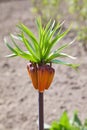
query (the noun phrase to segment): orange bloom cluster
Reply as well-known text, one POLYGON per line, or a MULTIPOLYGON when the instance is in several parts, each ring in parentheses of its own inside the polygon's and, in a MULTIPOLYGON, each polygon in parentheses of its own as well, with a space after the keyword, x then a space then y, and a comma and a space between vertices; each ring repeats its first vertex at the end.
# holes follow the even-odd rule
POLYGON ((43 92, 44 90, 49 88, 54 76, 55 70, 49 65, 44 65, 38 66, 40 65, 37 66, 36 64, 28 63, 27 65, 27 69, 30 77, 32 81, 34 88, 39 90, 39 92, 43 92))

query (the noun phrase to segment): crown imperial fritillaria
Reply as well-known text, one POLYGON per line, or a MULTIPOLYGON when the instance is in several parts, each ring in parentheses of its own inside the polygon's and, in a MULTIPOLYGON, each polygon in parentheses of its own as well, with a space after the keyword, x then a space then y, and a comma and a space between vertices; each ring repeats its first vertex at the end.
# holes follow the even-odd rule
POLYGON ((10 37, 14 46, 14 48, 5 38, 4 40, 7 46, 12 52, 12 54, 6 56, 9 57, 14 57, 18 56, 25 59, 29 61, 29 62, 27 65, 28 75, 29 73, 30 78, 35 89, 39 91, 39 130, 43 130, 44 128, 43 123, 44 125, 43 116, 43 92, 49 88, 53 80, 54 74, 55 74, 55 70, 52 66, 52 63, 65 65, 75 69, 79 66, 76 64, 69 63, 61 60, 58 58, 63 58, 68 57, 74 59, 76 58, 64 53, 60 51, 62 51, 66 48, 70 46, 73 43, 67 43, 61 46, 55 50, 53 50, 53 48, 69 31, 69 29, 65 30, 67 31, 62 32, 61 29, 62 24, 59 23, 55 25, 55 22, 52 23, 51 19, 45 27, 42 27, 41 19, 37 19, 36 22, 37 27, 38 31, 38 38, 36 37, 35 36, 25 25, 21 23, 17 25, 20 31, 16 36, 11 34, 10 37), (19 40, 22 44, 23 43, 26 48, 26 50, 22 50, 19 46, 15 41, 15 40, 19 40))
POLYGON ((8 57, 12 57, 19 56, 25 59, 30 61, 31 62, 27 64, 27 68, 28 72, 33 84, 34 88, 40 90, 38 91, 42 92, 46 89, 48 89, 53 79, 55 71, 50 64, 49 66, 48 64, 56 63, 54 64, 62 64, 68 66, 69 66, 76 69, 78 65, 73 64, 62 61, 57 58, 68 57, 74 59, 76 58, 64 53, 60 52, 72 43, 73 42, 65 44, 61 46, 57 49, 54 51, 52 51, 52 48, 66 35, 69 31, 69 29, 63 32, 59 31, 61 30, 61 25, 63 25, 58 23, 56 26, 54 21, 53 23, 50 20, 44 29, 44 27, 42 27, 41 19, 37 19, 36 22, 38 30, 39 38, 37 39, 33 33, 23 24, 21 22, 18 26, 17 24, 18 29, 19 27, 20 33, 15 36, 11 34, 10 37, 15 47, 14 48, 9 44, 5 38, 5 42, 7 46, 13 53, 14 54, 8 55, 6 56, 8 57), (15 41, 15 40, 19 40, 19 41, 23 42, 27 50, 25 51, 22 50, 15 41), (55 36, 55 34, 58 30, 58 32, 55 36), (50 24, 52 23, 52 25, 50 24))

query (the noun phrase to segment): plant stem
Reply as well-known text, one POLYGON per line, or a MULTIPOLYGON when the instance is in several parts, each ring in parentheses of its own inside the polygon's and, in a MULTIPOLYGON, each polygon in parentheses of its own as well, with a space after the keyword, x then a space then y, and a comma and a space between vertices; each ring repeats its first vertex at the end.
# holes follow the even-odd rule
POLYGON ((43 92, 39 92, 39 101, 38 99, 39 105, 39 130, 44 130, 44 109, 43 96, 43 92))

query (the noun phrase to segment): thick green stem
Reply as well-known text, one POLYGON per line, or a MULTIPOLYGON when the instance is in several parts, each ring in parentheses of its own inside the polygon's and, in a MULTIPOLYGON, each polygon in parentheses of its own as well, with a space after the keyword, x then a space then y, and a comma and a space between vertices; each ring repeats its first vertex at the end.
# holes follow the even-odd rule
POLYGON ((39 130, 44 130, 44 109, 43 96, 43 92, 39 92, 39 101, 38 99, 39 105, 39 130))

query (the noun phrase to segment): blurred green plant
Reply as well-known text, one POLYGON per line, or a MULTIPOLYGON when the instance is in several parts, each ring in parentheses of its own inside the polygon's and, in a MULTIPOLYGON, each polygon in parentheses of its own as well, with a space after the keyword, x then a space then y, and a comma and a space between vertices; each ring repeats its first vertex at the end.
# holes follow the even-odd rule
POLYGON ((70 120, 66 111, 64 112, 63 113, 59 120, 58 121, 54 121, 51 126, 50 129, 51 130, 87 130, 87 118, 84 122, 83 124, 78 116, 78 113, 76 112, 74 112, 72 120, 71 118, 70 120))
POLYGON ((40 16, 43 22, 42 25, 43 23, 43 25, 47 23, 51 18, 56 20, 57 22, 59 20, 61 16, 60 15, 60 11, 59 7, 60 9, 61 0, 32 0, 33 7, 32 11, 40 16))
POLYGON ((84 44, 82 44, 85 51, 87 51, 87 0, 69 0, 71 1, 68 0, 67 1, 69 5, 69 11, 73 16, 75 21, 74 22, 76 23, 76 27, 78 36, 78 40, 79 40, 84 44))
MULTIPOLYGON (((69 10, 69 12, 72 16, 72 21, 73 21, 75 26, 74 29, 76 30, 77 34, 77 36, 78 40, 82 42, 82 45, 85 51, 87 51, 87 34, 86 36, 87 32, 87 0, 63 0, 65 1, 57 0, 32 0, 33 7, 32 11, 41 17, 41 18, 43 22, 42 24, 45 25, 45 23, 46 23, 51 19, 55 19, 57 24, 57 21, 61 21, 61 20, 64 16, 65 18, 67 14, 65 14, 61 7, 64 6, 64 2, 66 4, 65 9, 66 11, 67 9, 68 8, 69 10), (68 7, 67 6, 68 4, 68 7)), ((68 13, 67 10, 66 12, 68 13)))
POLYGON ((63 0, 65 1, 57 0, 32 0, 33 7, 32 11, 41 17, 41 18, 43 22, 42 24, 44 25, 51 19, 55 19, 57 24, 57 21, 61 21, 61 20, 64 16, 65 18, 67 14, 68 16, 68 11, 64 11, 67 13, 64 13, 63 9, 60 8, 64 5, 64 3, 66 4, 64 8, 65 8, 65 10, 69 9, 69 12, 72 16, 72 20, 74 23, 74 29, 76 30, 77 34, 77 36, 78 40, 82 42, 82 45, 85 51, 87 51, 87 34, 86 36, 87 32, 87 0, 63 0), (67 6, 68 4, 68 8, 67 6))

